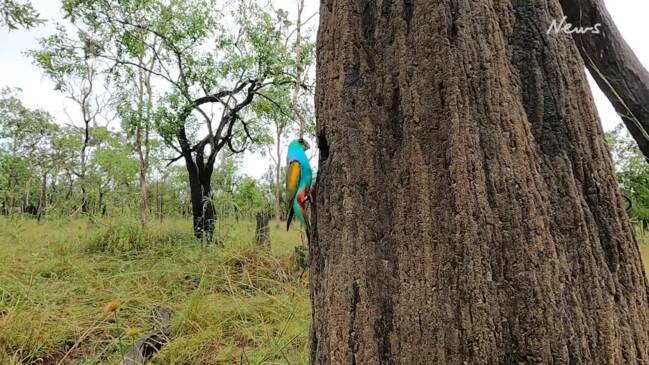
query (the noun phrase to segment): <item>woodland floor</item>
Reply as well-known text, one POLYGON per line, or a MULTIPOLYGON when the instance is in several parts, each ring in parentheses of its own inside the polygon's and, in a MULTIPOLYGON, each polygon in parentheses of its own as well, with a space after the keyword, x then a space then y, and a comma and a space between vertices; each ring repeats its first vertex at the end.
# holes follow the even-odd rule
POLYGON ((128 337, 129 328, 137 328, 143 336, 154 327, 153 309, 162 303, 172 311, 171 340, 154 360, 154 364, 307 364, 310 314, 307 274, 297 267, 295 247, 301 243, 298 231, 285 232, 276 222, 271 222, 272 248, 254 245, 254 223, 247 221, 229 221, 220 223, 221 246, 200 244, 192 239, 190 223, 181 219, 152 223, 147 234, 142 234, 134 224, 114 221, 91 224, 80 221, 56 221, 10 220, 0 218, 0 364, 118 364, 136 337, 128 337), (105 304, 116 299, 121 303, 116 313, 106 312, 105 304))
MULTIPOLYGON (((223 246, 199 244, 192 239, 189 223, 180 219, 152 223, 147 234, 142 234, 133 223, 110 221, 92 224, 81 221, 44 221, 0 219, 0 364, 117 364, 136 338, 127 336, 128 328, 137 328, 142 336, 153 328, 152 310, 160 304, 172 310, 171 340, 154 359, 154 364, 308 364, 308 333, 310 317, 307 277, 297 265, 295 247, 301 243, 298 231, 285 232, 276 222, 271 222, 272 248, 254 246, 254 224, 249 221, 227 221, 220 224, 223 246), (105 304, 114 300, 121 302, 116 313, 106 313, 105 304)), ((640 247, 645 265, 649 273, 649 237, 643 237, 640 247)))

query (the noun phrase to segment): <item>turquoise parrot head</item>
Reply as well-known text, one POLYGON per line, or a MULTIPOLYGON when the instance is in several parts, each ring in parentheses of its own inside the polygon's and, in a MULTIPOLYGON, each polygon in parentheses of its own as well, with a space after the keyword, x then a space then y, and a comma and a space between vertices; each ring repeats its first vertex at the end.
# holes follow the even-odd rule
POLYGON ((292 151, 293 152, 299 153, 299 151, 304 151, 309 150, 310 146, 307 141, 302 138, 298 138, 300 139, 295 139, 290 143, 288 148, 289 150, 289 155, 290 157, 292 151))

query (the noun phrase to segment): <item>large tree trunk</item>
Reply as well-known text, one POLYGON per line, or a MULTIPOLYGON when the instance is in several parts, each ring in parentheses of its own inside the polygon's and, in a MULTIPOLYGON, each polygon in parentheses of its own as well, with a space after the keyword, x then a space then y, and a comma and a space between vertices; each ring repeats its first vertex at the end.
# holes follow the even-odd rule
MULTIPOLYGON (((211 240, 214 232, 215 224, 215 210, 212 199, 211 180, 212 168, 208 168, 202 164, 197 164, 190 153, 185 155, 185 162, 189 177, 190 192, 191 200, 194 233, 197 238, 211 240)), ((203 159, 200 155, 195 159, 203 159)))
POLYGON ((320 149, 310 250, 313 316, 311 355, 312 364, 616 364, 649 363, 649 292, 636 243, 620 197, 605 140, 584 75, 584 65, 569 34, 545 34, 552 20, 563 17, 558 0, 520 1, 379 1, 323 0, 318 43, 317 135, 320 149))

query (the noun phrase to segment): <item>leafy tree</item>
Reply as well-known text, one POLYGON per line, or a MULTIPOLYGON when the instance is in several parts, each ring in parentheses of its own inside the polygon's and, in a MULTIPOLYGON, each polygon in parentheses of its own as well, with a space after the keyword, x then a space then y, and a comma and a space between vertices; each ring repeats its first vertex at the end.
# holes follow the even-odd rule
POLYGON ((3 157, 3 175, 5 179, 3 186, 5 194, 4 204, 6 212, 11 212, 17 209, 23 211, 32 204, 32 182, 39 177, 34 173, 39 169, 45 171, 50 169, 51 160, 47 153, 49 149, 49 139, 58 132, 58 126, 53 122, 53 118, 47 112, 40 110, 29 110, 19 99, 20 89, 3 88, 0 92, 0 152, 3 157), (18 200, 18 190, 22 186, 22 199, 18 200))
POLYGON ((146 227, 148 205, 147 192, 147 177, 150 167, 151 141, 151 133, 154 111, 152 80, 152 68, 155 61, 155 53, 160 41, 157 36, 142 32, 137 32, 116 45, 122 47, 117 51, 123 55, 130 54, 134 61, 143 67, 135 68, 123 65, 117 65, 111 68, 111 79, 114 90, 118 97, 117 111, 122 120, 122 126, 134 144, 134 148, 138 156, 139 165, 138 170, 139 199, 138 214, 141 226, 146 227), (146 36, 152 36, 152 48, 139 48, 134 46, 134 42, 147 42, 146 36), (137 40, 132 39, 135 37, 144 37, 137 40))
POLYGON ((0 26, 5 26, 12 30, 18 29, 20 27, 28 29, 37 25, 41 24, 45 21, 40 18, 40 14, 36 10, 30 2, 11 0, 0 0, 0 26))
POLYGON ((214 228, 214 212, 211 179, 217 155, 226 148, 237 154, 261 141, 267 129, 249 108, 257 98, 271 98, 264 92, 273 87, 293 84, 295 78, 291 73, 291 50, 287 47, 286 14, 248 0, 227 4, 217 11, 217 2, 207 0, 177 1, 172 0, 130 1, 110 1, 66 0, 63 5, 67 15, 90 41, 97 57, 117 65, 143 70, 166 84, 156 115, 156 128, 165 142, 179 154, 170 161, 184 160, 188 173, 195 233, 197 237, 211 236, 214 228), (153 56, 151 64, 139 62, 133 58, 149 51, 153 56), (124 52, 123 44, 128 45, 128 52, 124 52), (226 24, 238 24, 234 28, 226 24))
POLYGON ((97 89, 99 80, 98 66, 94 58, 98 51, 98 46, 93 43, 84 32, 79 31, 76 35, 70 35, 65 27, 58 25, 56 33, 39 41, 41 49, 27 52, 33 59, 35 63, 56 83, 56 89, 60 91, 78 106, 81 121, 83 126, 81 130, 80 162, 77 169, 71 171, 79 178, 82 194, 80 207, 82 212, 89 213, 88 189, 86 180, 89 160, 92 129, 97 123, 108 102, 99 97, 97 89))
MULTIPOLYGON (((273 140, 272 151, 270 145, 266 153, 273 161, 274 189, 274 202, 275 218, 280 220, 283 215, 282 210, 282 185, 280 181, 283 175, 282 166, 284 158, 285 138, 297 130, 299 138, 305 137, 305 132, 310 135, 314 135, 315 118, 313 118, 312 94, 309 86, 311 82, 310 78, 309 67, 313 65, 315 44, 309 40, 309 33, 303 34, 304 28, 310 18, 303 22, 302 15, 304 4, 304 0, 297 0, 297 19, 295 24, 287 20, 283 23, 290 35, 286 42, 292 41, 293 58, 290 65, 295 76, 294 85, 282 85, 271 90, 266 94, 272 94, 272 98, 258 101, 256 107, 256 113, 271 121, 273 132, 273 140)), ((282 13, 287 18, 289 13, 282 13)))
POLYGON ((233 201, 238 210, 238 215, 245 215, 249 217, 258 212, 264 212, 269 210, 272 204, 268 197, 260 186, 258 181, 248 176, 246 176, 239 181, 233 195, 233 201))
POLYGON ((115 133, 103 127, 93 129, 92 139, 94 150, 90 163, 91 169, 89 173, 90 180, 94 183, 96 195, 97 211, 103 215, 107 209, 106 198, 112 198, 114 205, 123 211, 131 206, 130 202, 135 201, 132 187, 136 186, 135 179, 139 170, 138 161, 134 158, 131 146, 121 133, 115 133))
POLYGON ((649 164, 635 142, 626 130, 625 126, 620 124, 612 131, 607 134, 607 139, 611 148, 619 181, 624 195, 630 201, 630 214, 636 219, 645 227, 649 226, 649 164))

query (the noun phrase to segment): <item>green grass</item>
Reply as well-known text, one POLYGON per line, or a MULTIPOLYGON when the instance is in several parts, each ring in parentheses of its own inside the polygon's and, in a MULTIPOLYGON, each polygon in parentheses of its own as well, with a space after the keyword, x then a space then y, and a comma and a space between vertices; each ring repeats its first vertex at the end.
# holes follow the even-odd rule
POLYGON ((301 242, 298 231, 285 232, 271 221, 272 249, 254 246, 254 224, 250 222, 222 222, 219 229, 223 245, 203 244, 192 240, 190 222, 173 220, 152 224, 146 235, 135 229, 133 223, 116 221, 93 225, 82 221, 37 223, 30 220, 2 220, 0 225, 0 364, 117 364, 133 340, 124 334, 128 327, 138 327, 144 335, 153 328, 152 310, 160 304, 172 310, 172 339, 155 359, 156 364, 305 364, 308 358, 308 333, 310 314, 308 299, 307 278, 295 264, 294 247, 301 242), (104 311, 104 305, 111 300, 121 301, 116 317, 104 311))
MULTIPOLYGON (((0 220, 0 364, 117 364, 133 340, 125 335, 126 328, 138 327, 144 335, 153 328, 152 310, 160 304, 172 310, 171 340, 154 360, 155 364, 307 364, 310 313, 306 274, 296 267, 295 246, 301 242, 298 231, 285 232, 277 223, 271 223, 272 249, 254 246, 254 223, 247 221, 224 221, 219 224, 219 236, 224 245, 202 244, 193 240, 189 221, 171 220, 153 223, 146 234, 138 230, 134 222, 113 221, 91 224, 81 220, 36 222, 32 220, 0 220), (105 303, 118 299, 121 304, 116 316, 104 311, 105 303)), ((638 237, 645 268, 649 272, 649 238, 638 237)))

